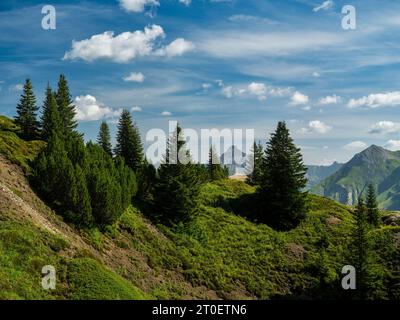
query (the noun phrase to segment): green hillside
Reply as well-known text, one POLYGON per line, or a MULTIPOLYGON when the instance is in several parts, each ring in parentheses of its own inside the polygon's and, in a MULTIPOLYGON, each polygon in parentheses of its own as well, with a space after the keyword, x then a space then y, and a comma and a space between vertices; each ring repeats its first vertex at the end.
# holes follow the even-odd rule
POLYGON ((372 183, 378 191, 381 208, 396 210, 400 209, 400 200, 395 192, 398 174, 398 170, 396 171, 400 166, 400 152, 393 152, 377 146, 372 146, 360 153, 355 155, 349 162, 344 165, 336 172, 324 180, 312 189, 313 193, 325 196, 346 204, 356 204, 361 196, 365 197, 368 184, 372 183))
MULTIPOLYGON (((97 229, 77 229, 65 223, 37 197, 28 184, 25 172, 29 172, 29 162, 36 154, 38 148, 27 148, 27 143, 41 146, 42 142, 26 142, 18 138, 14 131, 0 127, 0 142, 14 140, 12 147, 0 147, 0 299, 241 299, 330 298, 345 295, 340 286, 342 266, 348 263, 348 251, 349 237, 353 223, 352 208, 322 197, 311 195, 308 216, 298 227, 288 232, 278 232, 263 224, 255 224, 246 218, 246 203, 254 192, 254 188, 240 181, 228 180, 204 184, 201 190, 201 202, 199 215, 189 224, 174 228, 152 224, 136 206, 130 206, 116 223, 102 232, 97 229), (45 265, 54 265, 57 272, 57 288, 53 291, 47 291, 41 288, 41 268, 45 265)), ((373 265, 379 272, 371 298, 399 298, 396 288, 391 287, 399 268, 399 245, 400 226, 384 226, 371 233, 377 264, 373 265)))

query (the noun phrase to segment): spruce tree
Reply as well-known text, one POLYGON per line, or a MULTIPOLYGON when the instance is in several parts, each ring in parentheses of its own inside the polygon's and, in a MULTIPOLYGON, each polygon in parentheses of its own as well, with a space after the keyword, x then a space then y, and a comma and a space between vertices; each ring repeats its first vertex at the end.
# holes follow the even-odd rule
POLYGON ((196 164, 191 163, 189 151, 185 147, 185 141, 184 141, 181 127, 177 124, 177 128, 168 141, 166 154, 163 162, 158 169, 158 181, 155 188, 155 210, 158 214, 157 218, 163 223, 169 225, 175 225, 179 223, 184 223, 192 219, 197 210, 197 206, 200 183, 197 174, 196 164))
POLYGON ((54 132, 55 132, 61 135, 61 121, 59 112, 57 107, 57 103, 53 91, 48 84, 45 95, 45 100, 43 106, 43 111, 41 119, 41 137, 44 141, 48 141, 54 132))
POLYGON ((249 172, 247 176, 246 182, 251 185, 259 185, 261 180, 262 173, 263 153, 263 148, 260 142, 256 143, 255 141, 253 145, 252 153, 248 162, 248 170, 249 172))
POLYGON ((209 160, 208 167, 209 177, 211 181, 219 180, 225 178, 225 174, 220 164, 220 161, 214 147, 210 147, 209 152, 209 160))
POLYGON ((58 85, 58 89, 56 95, 57 104, 61 120, 64 137, 69 137, 76 128, 77 127, 77 123, 75 119, 76 113, 75 106, 73 105, 73 101, 70 92, 67 80, 62 73, 59 78, 58 85))
POLYGON ((38 137, 39 131, 39 123, 37 120, 37 114, 38 108, 36 105, 36 98, 34 94, 32 84, 29 78, 25 82, 23 89, 23 92, 21 96, 20 101, 17 106, 17 115, 14 121, 21 127, 22 136, 26 139, 34 139, 38 137))
POLYGON ((97 143, 102 147, 105 152, 111 156, 112 156, 112 147, 111 142, 110 131, 108 125, 104 120, 101 124, 97 140, 97 143))
POLYGON ((374 186, 371 184, 369 184, 368 187, 366 202, 367 217, 368 223, 374 226, 379 226, 381 220, 380 217, 380 212, 378 208, 378 205, 374 186))
POLYGON ((258 191, 258 195, 260 207, 257 215, 258 221, 268 223, 277 228, 283 230, 288 230, 297 226, 305 216, 306 212, 306 203, 307 193, 302 191, 306 185, 306 168, 302 160, 302 156, 299 149, 295 145, 284 122, 279 122, 276 131, 271 135, 271 139, 267 144, 262 165, 262 176, 260 180, 260 187, 258 191))
POLYGON ((363 199, 360 199, 356 208, 355 213, 355 225, 353 230, 352 239, 352 245, 350 251, 352 255, 352 262, 356 270, 356 281, 358 297, 362 299, 366 297, 367 291, 368 279, 368 271, 370 250, 369 243, 368 235, 367 210, 363 199))
POLYGON ((123 110, 123 111, 119 120, 117 136, 117 142, 115 150, 115 154, 124 158, 125 162, 130 168, 136 172, 140 170, 143 163, 143 148, 141 140, 139 131, 136 125, 133 121, 131 116, 128 110, 123 110))

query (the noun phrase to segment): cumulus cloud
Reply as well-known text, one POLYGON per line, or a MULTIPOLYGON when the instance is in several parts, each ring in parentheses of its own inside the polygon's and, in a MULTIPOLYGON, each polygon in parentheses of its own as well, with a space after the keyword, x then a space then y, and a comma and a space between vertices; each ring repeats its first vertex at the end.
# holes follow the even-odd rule
POLYGON ((143 12, 146 6, 159 6, 159 1, 155 0, 119 0, 120 6, 125 10, 129 12, 133 12, 137 13, 139 12, 143 12))
POLYGON ((140 73, 135 73, 133 72, 128 75, 128 76, 123 78, 124 81, 131 82, 137 82, 141 83, 143 82, 145 78, 143 74, 139 72, 140 73))
POLYGON ((142 108, 138 106, 135 106, 131 108, 131 112, 141 112, 142 110, 142 108))
POLYGON ((391 92, 372 94, 368 95, 358 99, 352 99, 349 101, 347 106, 350 108, 366 107, 371 108, 375 108, 389 106, 395 106, 400 105, 400 91, 391 92))
POLYGON ((182 38, 178 38, 165 47, 158 49, 155 54, 157 55, 171 57, 177 56, 181 56, 187 52, 191 51, 195 49, 195 47, 193 43, 182 38))
POLYGON ((298 91, 297 91, 295 92, 294 92, 291 98, 291 100, 290 105, 294 106, 301 105, 305 105, 309 103, 309 98, 307 95, 303 94, 298 91))
POLYGON ((307 127, 301 129, 301 132, 304 133, 314 133, 325 134, 331 131, 332 127, 319 120, 314 120, 309 122, 307 127))
POLYGON ((175 56, 179 56, 194 48, 193 44, 181 38, 175 40, 165 47, 159 45, 160 40, 165 39, 165 34, 163 28, 157 25, 152 25, 144 28, 144 31, 139 30, 132 32, 124 32, 115 36, 113 31, 107 31, 101 34, 94 35, 88 39, 77 41, 73 40, 71 50, 65 53, 63 60, 70 60, 81 59, 85 61, 91 62, 98 59, 108 59, 115 62, 122 63, 126 63, 136 58, 154 55, 171 57, 175 56))
POLYGON ((257 96, 259 100, 265 100, 268 98, 266 97, 267 91, 267 86, 263 83, 256 83, 254 82, 250 84, 247 89, 249 93, 249 94, 257 96))
POLYGON ((330 95, 332 96, 327 96, 320 99, 319 102, 320 105, 324 105, 337 104, 341 102, 341 97, 336 95, 330 95))
POLYGON ((390 140, 386 142, 385 147, 386 148, 392 151, 396 151, 400 150, 400 140, 390 140))
POLYGON ((93 121, 98 120, 105 117, 108 118, 118 117, 122 110, 114 110, 110 108, 99 103, 95 97, 90 95, 83 95, 75 98, 74 102, 76 113, 76 120, 81 121, 93 121))
POLYGON ((164 116, 171 116, 172 114, 172 113, 168 111, 165 111, 161 112, 161 115, 164 116))
POLYGON ((313 8, 314 13, 315 12, 318 12, 322 10, 327 10, 331 9, 334 5, 334 2, 332 0, 329 0, 325 1, 321 4, 320 5, 313 8))
POLYGON ((367 148, 368 146, 365 142, 361 141, 354 141, 350 143, 343 146, 343 149, 350 151, 354 151, 363 150, 367 148))
POLYGON ((369 133, 374 134, 387 134, 400 132, 400 122, 384 121, 380 121, 373 125, 369 131, 369 133))
POLYGON ((264 83, 253 82, 248 85, 234 88, 233 86, 225 86, 222 81, 219 80, 219 84, 222 88, 221 91, 224 96, 228 98, 239 97, 255 97, 261 101, 267 100, 268 96, 273 97, 279 97, 291 94, 291 88, 285 88, 269 86, 264 83))

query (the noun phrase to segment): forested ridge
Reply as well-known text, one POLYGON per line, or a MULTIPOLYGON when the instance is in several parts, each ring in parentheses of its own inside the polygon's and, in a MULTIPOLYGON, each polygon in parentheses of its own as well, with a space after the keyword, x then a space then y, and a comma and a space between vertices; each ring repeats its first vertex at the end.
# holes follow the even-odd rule
MULTIPOLYGON (((67 261, 62 280, 64 291, 56 291, 53 296, 32 287, 32 297, 47 298, 182 298, 186 296, 213 298, 294 298, 398 299, 399 259, 398 226, 386 226, 383 221, 390 213, 379 210, 374 187, 370 184, 366 199, 361 199, 355 209, 305 192, 307 169, 285 123, 280 121, 265 147, 258 143, 253 146, 254 167, 246 182, 228 180, 228 170, 216 161, 215 148, 209 148, 209 164, 199 164, 192 161, 179 123, 168 141, 163 161, 157 169, 145 156, 138 126, 127 109, 122 112, 117 126, 116 147, 112 146, 108 123, 102 122, 97 140, 85 143, 83 135, 77 131, 76 116, 67 79, 61 74, 55 92, 48 84, 40 114, 31 81, 26 81, 14 122, 4 118, 0 124, 1 133, 0 150, 7 160, 23 168, 30 185, 44 203, 73 228, 92 249, 93 253, 76 252, 70 257, 59 255, 71 245, 65 239, 54 249, 39 245, 37 249, 44 260, 51 256, 57 266, 67 261), (102 254, 96 257, 93 252, 104 252, 107 241, 127 252, 138 252, 152 272, 159 272, 164 277, 173 272, 176 281, 147 284, 145 267, 137 274, 131 264, 124 264, 120 270, 102 254), (342 266, 352 264, 359 272, 359 285, 356 292, 344 291, 340 285, 342 266), (88 273, 91 277, 104 277, 109 289, 93 287, 78 272, 88 273), (181 163, 174 154, 186 154, 190 163, 181 163), (28 143, 38 147, 30 152, 21 152, 28 143)), ((0 276, 0 286, 6 286, 18 263, 12 260, 12 252, 20 250, 15 243, 7 242, 5 235, 25 238, 32 255, 35 230, 22 229, 1 206, 4 222, 0 231, 1 249, 9 253, 0 263, 11 269, 0 276)), ((18 267, 21 273, 32 267, 29 258, 18 267)), ((12 297, 12 284, 3 297, 12 297)), ((21 298, 31 298, 18 291, 21 298)), ((49 241, 57 243, 57 239, 51 236, 49 241)), ((43 241, 40 235, 35 241, 43 241)))

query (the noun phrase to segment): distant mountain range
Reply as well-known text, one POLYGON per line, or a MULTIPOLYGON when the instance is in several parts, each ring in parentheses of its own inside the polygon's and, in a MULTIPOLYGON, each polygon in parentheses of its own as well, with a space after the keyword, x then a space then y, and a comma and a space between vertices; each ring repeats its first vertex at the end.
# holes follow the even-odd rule
POLYGON ((334 162, 333 164, 328 166, 324 166, 308 165, 307 168, 307 178, 308 180, 307 189, 310 189, 318 184, 323 180, 339 170, 343 165, 342 163, 334 162))
POLYGON ((311 192, 331 198, 340 202, 352 205, 356 204, 361 196, 365 197, 368 184, 371 183, 375 186, 378 195, 378 199, 382 208, 390 210, 400 210, 400 151, 390 151, 375 145, 372 146, 354 156, 350 161, 345 164, 334 164, 330 167, 321 168, 310 166, 308 175, 310 179, 311 192), (323 174, 331 170, 334 172, 317 184, 312 184, 323 174))
POLYGON ((228 148, 226 152, 225 152, 221 155, 220 160, 221 164, 227 166, 229 169, 229 174, 232 175, 243 174, 247 174, 246 169, 247 158, 246 153, 245 153, 240 150, 234 145, 232 145, 232 146, 228 148))

